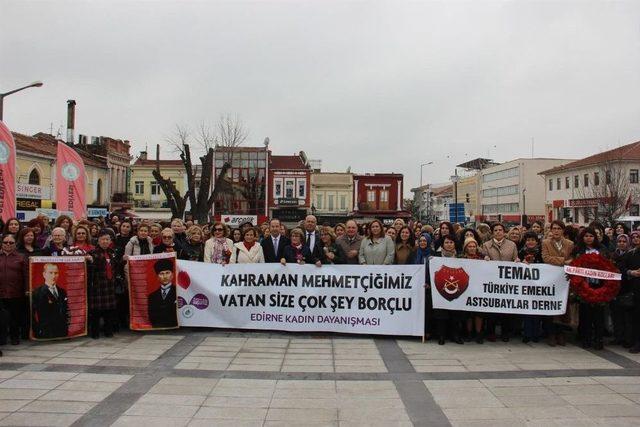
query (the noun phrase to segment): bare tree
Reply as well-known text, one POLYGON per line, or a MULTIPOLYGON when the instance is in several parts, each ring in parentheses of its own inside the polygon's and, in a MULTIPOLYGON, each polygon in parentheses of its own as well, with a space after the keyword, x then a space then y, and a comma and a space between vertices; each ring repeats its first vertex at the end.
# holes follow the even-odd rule
POLYGON ((584 206, 585 219, 588 221, 596 220, 606 225, 612 225, 616 219, 626 213, 629 209, 629 200, 635 196, 636 190, 630 185, 629 172, 626 162, 622 159, 610 157, 600 163, 594 175, 589 174, 589 185, 585 186, 584 177, 579 177, 583 179, 582 185, 577 192, 580 198, 589 200, 589 206, 584 206))
POLYGON ((208 221, 211 208, 217 197, 220 189, 225 187, 220 185, 222 180, 231 166, 233 155, 233 149, 238 147, 246 141, 247 131, 239 118, 227 115, 220 118, 214 129, 208 126, 204 122, 200 124, 197 134, 192 134, 188 127, 177 125, 173 134, 165 140, 178 152, 184 166, 187 179, 187 190, 184 195, 180 194, 171 180, 164 178, 160 169, 159 152, 156 156, 156 168, 153 172, 154 177, 162 189, 174 217, 183 217, 186 209, 186 202, 189 201, 192 215, 198 223, 204 223, 208 221), (223 166, 217 170, 217 176, 213 177, 214 152, 215 148, 225 148, 229 154, 225 159, 223 166), (194 164, 192 158, 192 145, 197 146, 195 151, 203 153, 199 156, 200 164, 200 181, 198 185, 196 179, 199 166, 194 164), (211 185, 215 179, 215 185, 211 185))

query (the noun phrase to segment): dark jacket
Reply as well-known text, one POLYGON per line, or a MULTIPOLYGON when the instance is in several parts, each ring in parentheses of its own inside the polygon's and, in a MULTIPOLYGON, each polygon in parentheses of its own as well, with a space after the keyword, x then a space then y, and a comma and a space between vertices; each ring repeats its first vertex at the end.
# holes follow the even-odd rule
POLYGON ((153 252, 154 254, 161 253, 170 252, 174 252, 178 253, 181 247, 176 244, 172 247, 171 248, 167 247, 164 243, 160 243, 159 245, 155 246, 153 252))
POLYGON ((42 256, 43 254, 43 250, 36 245, 34 242, 33 251, 30 251, 32 252, 27 251, 25 247, 21 246, 19 246, 17 250, 21 254, 26 258, 28 263, 28 258, 35 256, 42 256))
POLYGON ((94 310, 111 310, 116 308, 115 283, 116 269, 113 249, 105 249, 97 248, 89 253, 93 260, 88 266, 89 279, 88 288, 88 295, 89 309, 94 310), (111 278, 108 277, 108 263, 111 264, 111 278))
POLYGON ((323 245, 321 255, 321 260, 322 264, 345 264, 346 260, 345 254, 340 246, 334 243, 329 246, 325 248, 323 245), (330 253, 333 253, 335 256, 333 260, 329 259, 327 255, 330 253))
POLYGON ((177 305, 176 298, 176 287, 172 285, 164 300, 162 297, 162 290, 159 288, 148 296, 148 309, 149 321, 154 328, 169 328, 177 326, 177 314, 176 309, 177 305))
POLYGON ((53 242, 52 242, 42 250, 42 255, 45 256, 61 256, 63 255, 63 251, 64 247, 69 247, 65 244, 63 248, 63 249, 58 249, 58 248, 54 246, 53 242))
MULTIPOLYGON (((290 245, 287 245, 284 250, 283 256, 287 263, 298 263, 297 252, 295 248, 290 245)), ((303 245, 301 251, 304 262, 308 264, 313 264, 318 260, 312 254, 307 246, 303 245)))
POLYGON ((273 244, 273 240, 271 236, 263 239, 261 245, 263 249, 263 253, 265 261, 265 263, 275 263, 279 262, 283 257, 285 247, 290 245, 290 241, 287 237, 283 236, 279 237, 277 254, 275 252, 273 244))
POLYGON ((35 289, 32 293, 32 328, 35 338, 40 338, 44 339, 64 337, 68 336, 69 316, 67 294, 62 288, 56 285, 58 296, 57 298, 50 292, 47 286, 43 284, 35 289))
POLYGON ((178 259, 185 260, 194 261, 198 261, 203 262, 204 256, 204 243, 198 243, 196 244, 192 243, 185 243, 179 250, 177 255, 178 259))
POLYGON ((14 250, 8 255, 0 251, 0 299, 11 298, 21 298, 25 296, 25 292, 28 275, 28 262, 24 256, 14 250))
POLYGON ((519 252, 518 257, 521 261, 525 261, 531 264, 538 263, 543 263, 542 254, 539 246, 532 250, 523 247, 519 252))

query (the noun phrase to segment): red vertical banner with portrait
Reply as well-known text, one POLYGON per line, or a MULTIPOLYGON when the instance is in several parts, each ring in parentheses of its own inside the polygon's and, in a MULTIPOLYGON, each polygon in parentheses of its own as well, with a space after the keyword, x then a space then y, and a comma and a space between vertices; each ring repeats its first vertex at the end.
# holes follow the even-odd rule
POLYGON ((178 327, 177 314, 178 302, 176 284, 176 257, 174 252, 148 255, 132 256, 128 257, 128 273, 130 312, 130 330, 151 330, 174 329, 178 327))
POLYGON ((81 256, 71 256, 67 257, 31 257, 29 261, 29 285, 31 324, 30 338, 34 340, 52 340, 86 336, 88 311, 87 300, 87 272, 85 258, 81 256))

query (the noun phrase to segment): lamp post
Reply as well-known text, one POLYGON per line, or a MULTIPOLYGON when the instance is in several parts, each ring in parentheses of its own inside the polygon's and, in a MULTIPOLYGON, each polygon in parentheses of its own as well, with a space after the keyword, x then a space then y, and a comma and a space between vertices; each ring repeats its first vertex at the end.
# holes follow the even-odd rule
POLYGON ((39 81, 36 81, 26 86, 9 91, 4 93, 0 93, 0 120, 3 120, 3 101, 5 97, 31 87, 39 87, 43 86, 43 82, 39 81))
MULTIPOLYGON (((423 167, 429 165, 433 164, 433 161, 429 161, 431 162, 424 163, 420 165, 420 193, 422 197, 422 201, 424 202, 424 193, 422 192, 423 180, 423 167)), ((422 220, 422 209, 420 209, 420 212, 419 219, 422 220)))

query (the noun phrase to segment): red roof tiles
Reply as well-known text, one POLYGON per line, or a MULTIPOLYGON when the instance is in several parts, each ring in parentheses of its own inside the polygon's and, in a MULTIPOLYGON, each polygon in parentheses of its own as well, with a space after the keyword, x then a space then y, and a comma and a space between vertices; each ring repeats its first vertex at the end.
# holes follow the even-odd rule
POLYGON ((301 157, 298 155, 289 156, 283 155, 271 155, 270 158, 270 169, 275 170, 305 170, 309 169, 309 166, 305 164, 301 157))

